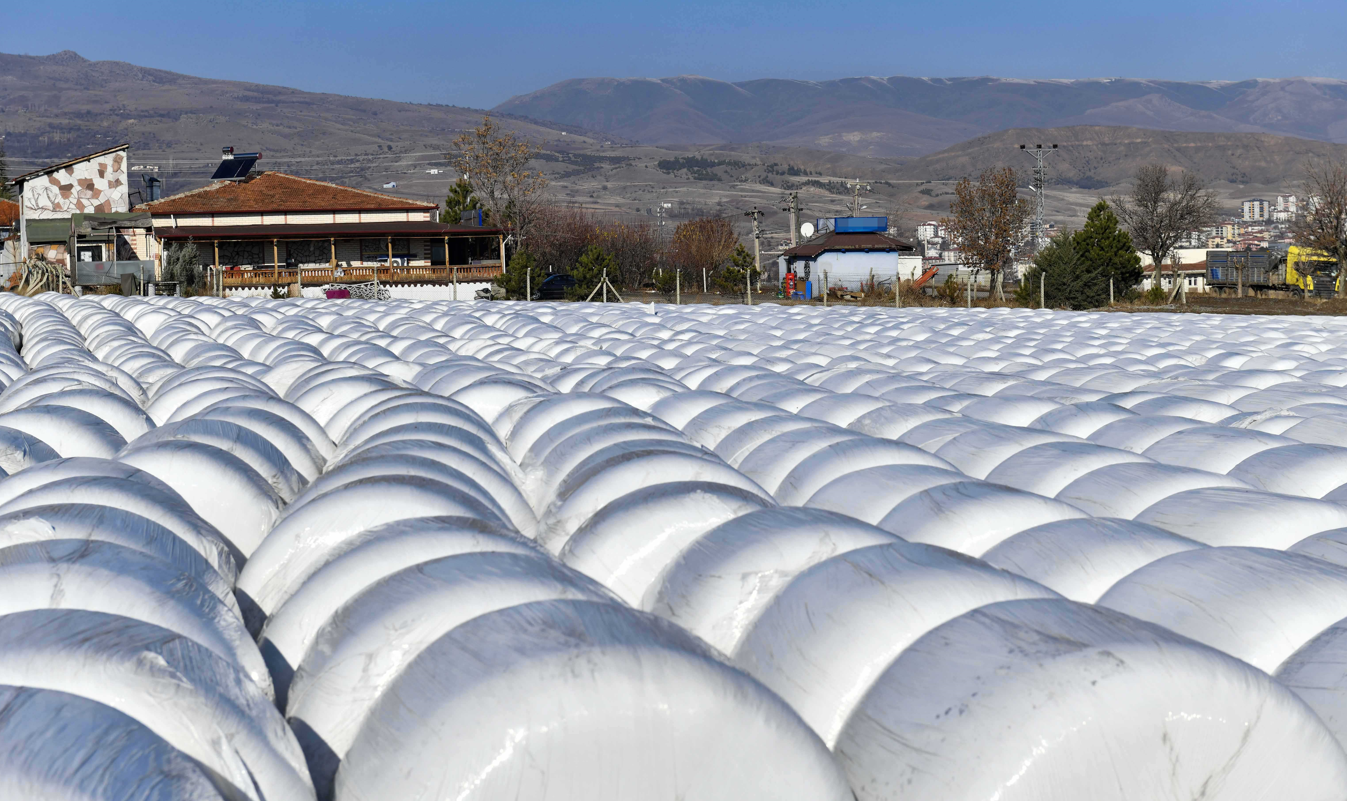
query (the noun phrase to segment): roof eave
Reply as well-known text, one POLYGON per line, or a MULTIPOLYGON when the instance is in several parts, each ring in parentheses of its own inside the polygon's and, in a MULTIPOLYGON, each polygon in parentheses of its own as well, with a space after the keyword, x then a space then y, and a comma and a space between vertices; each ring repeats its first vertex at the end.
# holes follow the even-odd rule
POLYGON ((429 211, 437 209, 438 205, 426 205, 408 206, 400 208, 392 207, 374 209, 354 207, 350 208, 340 208, 288 209, 264 208, 222 211, 205 209, 164 211, 153 208, 148 204, 140 204, 132 210, 147 213, 157 217, 168 217, 180 215, 199 214, 226 215, 236 214, 240 215, 271 214, 281 213, 296 214, 357 213, 380 213, 406 211, 429 211))
POLYGON ((129 142, 121 145, 66 161, 55 165, 51 165, 19 176, 9 181, 13 185, 18 186, 30 179, 40 177, 70 166, 122 150, 129 150, 129 142))

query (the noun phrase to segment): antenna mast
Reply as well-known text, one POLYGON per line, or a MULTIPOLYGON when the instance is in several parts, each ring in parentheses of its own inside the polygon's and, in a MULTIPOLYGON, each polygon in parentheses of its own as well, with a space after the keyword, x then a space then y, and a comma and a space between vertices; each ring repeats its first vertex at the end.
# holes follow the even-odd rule
POLYGON ((859 217, 860 205, 860 194, 862 190, 868 191, 871 187, 860 179, 857 179, 851 183, 853 197, 852 206, 852 217, 859 217))

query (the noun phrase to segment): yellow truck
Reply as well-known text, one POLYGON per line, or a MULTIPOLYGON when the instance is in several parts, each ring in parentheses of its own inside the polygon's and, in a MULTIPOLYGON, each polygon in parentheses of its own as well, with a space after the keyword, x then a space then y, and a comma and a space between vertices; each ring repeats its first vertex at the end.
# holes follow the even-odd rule
POLYGON ((1332 296, 1336 294, 1343 279, 1341 275, 1334 281, 1334 275, 1338 269, 1336 261, 1320 251, 1292 245, 1288 251, 1285 274, 1286 284, 1299 288, 1304 295, 1332 296))

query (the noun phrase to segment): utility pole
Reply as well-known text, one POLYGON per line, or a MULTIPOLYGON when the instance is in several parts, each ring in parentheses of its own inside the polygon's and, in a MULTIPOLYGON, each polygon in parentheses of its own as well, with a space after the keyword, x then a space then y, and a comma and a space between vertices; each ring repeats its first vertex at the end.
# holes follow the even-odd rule
POLYGON ((1021 144, 1020 149, 1026 152, 1035 159, 1036 165, 1034 169, 1033 186, 1036 204, 1034 220, 1031 224, 1031 236, 1034 242, 1035 252, 1040 251, 1045 239, 1045 224, 1044 220, 1045 202, 1044 190, 1046 182, 1046 173, 1045 160, 1046 156, 1058 148, 1058 144, 1052 144, 1046 147, 1041 144, 1036 144, 1031 148, 1025 144, 1021 144))
POLYGON ((788 194, 788 206, 781 210, 788 212, 790 216, 790 239, 791 247, 795 247, 798 243, 798 234, 800 225, 799 220, 799 205, 797 192, 792 192, 788 194))
POLYGON ((853 197, 852 208, 852 217, 859 217, 860 205, 860 194, 862 190, 868 191, 871 187, 867 184, 863 183, 861 179, 857 179, 851 183, 853 197))
MULTIPOLYGON (((754 267, 759 273, 759 292, 761 268, 760 245, 761 233, 760 222, 763 213, 756 206, 749 212, 745 212, 745 216, 749 216, 753 219, 754 267)), ((752 269, 746 272, 746 290, 747 305, 752 305, 751 299, 752 283, 752 269)))

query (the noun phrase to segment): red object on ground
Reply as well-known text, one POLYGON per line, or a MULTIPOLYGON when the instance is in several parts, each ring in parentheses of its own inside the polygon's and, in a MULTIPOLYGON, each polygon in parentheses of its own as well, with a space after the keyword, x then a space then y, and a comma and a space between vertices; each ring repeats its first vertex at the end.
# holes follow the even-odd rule
POLYGON ((919 289, 927 283, 937 274, 938 270, 937 266, 932 266, 919 278, 913 283, 911 288, 915 290, 919 289))
POLYGON ((350 298, 350 291, 347 289, 332 289, 324 291, 327 299, 335 299, 350 298))

